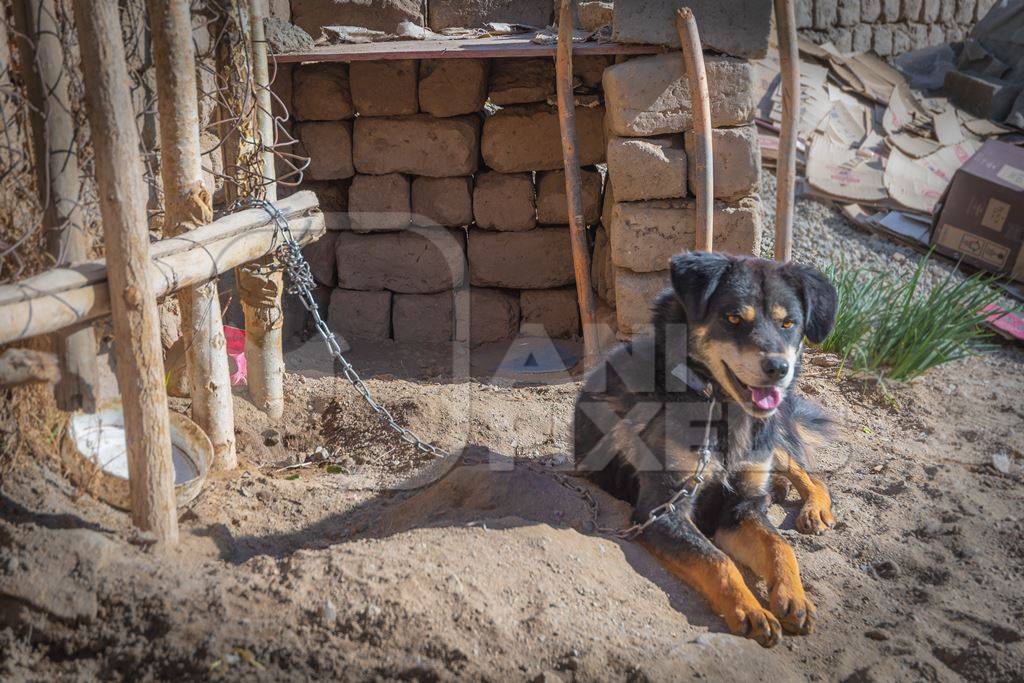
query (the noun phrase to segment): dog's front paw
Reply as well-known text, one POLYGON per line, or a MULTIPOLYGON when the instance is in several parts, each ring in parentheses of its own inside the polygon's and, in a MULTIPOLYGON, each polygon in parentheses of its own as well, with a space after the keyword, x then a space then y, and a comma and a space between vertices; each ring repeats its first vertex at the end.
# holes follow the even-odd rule
POLYGON ((782 628, 779 622, 772 613, 755 603, 749 607, 737 607, 733 613, 725 617, 731 633, 755 640, 763 647, 767 648, 774 647, 780 640, 782 628))
POLYGON ((795 591, 789 586, 778 584, 770 590, 770 603, 772 612, 777 616, 786 632, 791 634, 806 635, 812 631, 816 618, 816 609, 812 602, 804 595, 802 589, 795 591))
POLYGON ((834 519, 831 508, 831 502, 827 495, 812 495, 804 502, 794 524, 799 532, 806 534, 818 534, 833 526, 834 519))

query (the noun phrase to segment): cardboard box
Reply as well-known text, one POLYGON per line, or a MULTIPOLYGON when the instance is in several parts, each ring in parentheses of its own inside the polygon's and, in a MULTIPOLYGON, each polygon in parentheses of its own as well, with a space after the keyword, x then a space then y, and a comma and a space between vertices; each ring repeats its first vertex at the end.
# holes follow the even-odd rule
POLYGON ((1024 149, 990 139, 955 173, 938 207, 930 241, 938 251, 990 272, 1007 275, 1018 281, 1024 281, 1024 149))

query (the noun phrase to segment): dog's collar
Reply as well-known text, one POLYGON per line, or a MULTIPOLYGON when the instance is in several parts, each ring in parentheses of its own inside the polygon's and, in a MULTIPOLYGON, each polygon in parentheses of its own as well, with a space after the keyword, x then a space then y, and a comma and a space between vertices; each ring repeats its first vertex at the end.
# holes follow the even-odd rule
POLYGON ((684 362, 677 365, 672 369, 671 374, 685 383, 693 391, 707 398, 712 398, 714 391, 714 383, 695 368, 684 362))

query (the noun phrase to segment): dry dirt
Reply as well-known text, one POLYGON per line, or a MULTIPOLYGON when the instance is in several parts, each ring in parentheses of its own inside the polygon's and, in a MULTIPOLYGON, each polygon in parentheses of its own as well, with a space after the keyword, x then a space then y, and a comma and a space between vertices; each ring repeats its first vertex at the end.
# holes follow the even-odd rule
MULTIPOLYGON (((211 478, 199 499, 181 516, 182 544, 163 554, 132 533, 123 515, 73 490, 45 457, 21 460, 3 483, 0 495, 0 680, 238 679, 275 681, 320 678, 367 680, 676 680, 699 676, 714 680, 1021 680, 1024 676, 1024 533, 1024 429, 1024 352, 1009 349, 942 367, 911 384, 882 386, 871 380, 843 377, 825 360, 811 358, 800 390, 822 403, 841 425, 841 434, 816 457, 835 499, 837 527, 821 536, 802 536, 793 529, 796 502, 772 508, 771 514, 795 547, 806 583, 819 611, 818 628, 807 637, 787 637, 772 651, 728 634, 695 594, 659 566, 641 547, 595 532, 593 510, 576 482, 555 473, 566 460, 572 403, 578 384, 571 378, 526 387, 482 378, 444 381, 445 354, 387 347, 353 355, 356 365, 369 371, 368 387, 406 424, 448 445, 469 443, 472 465, 430 464, 383 433, 347 385, 322 373, 323 355, 302 350, 290 360, 286 419, 273 426, 241 395, 236 399, 242 469, 211 478), (331 463, 278 469, 325 456, 331 463)), ((630 513, 623 505, 587 487, 603 527, 622 525, 630 513)))

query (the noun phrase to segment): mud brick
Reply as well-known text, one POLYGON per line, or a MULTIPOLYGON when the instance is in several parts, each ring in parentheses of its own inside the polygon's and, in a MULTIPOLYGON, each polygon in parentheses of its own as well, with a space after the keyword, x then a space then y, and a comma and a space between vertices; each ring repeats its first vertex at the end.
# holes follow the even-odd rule
POLYGON ((476 223, 479 228, 506 231, 523 231, 533 229, 537 224, 535 192, 532 175, 528 173, 498 173, 493 171, 481 173, 476 176, 473 192, 473 211, 476 223))
POLYGON ((469 295, 470 306, 469 334, 471 343, 475 344, 502 341, 514 338, 518 332, 520 315, 519 298, 516 293, 495 289, 472 287, 469 295))
POLYGON ((315 39, 321 35, 323 26, 332 25, 356 26, 393 33, 397 32, 398 25, 403 21, 408 21, 421 26, 425 24, 421 0, 374 0, 370 2, 363 0, 297 0, 292 2, 292 22, 306 31, 315 39))
POLYGON ((428 225, 432 224, 451 227, 458 227, 468 225, 473 222, 472 178, 467 176, 443 178, 416 177, 412 183, 412 202, 413 222, 428 225))
POLYGON ((892 54, 893 41, 892 28, 887 25, 876 25, 873 30, 873 51, 880 56, 888 56, 892 54))
POLYGON ((907 26, 910 33, 912 49, 919 49, 927 46, 928 42, 928 28, 926 25, 918 23, 910 23, 907 26))
POLYGON ((403 229, 410 223, 410 182, 408 177, 397 173, 381 175, 358 175, 353 179, 349 194, 349 208, 351 228, 358 232, 364 232, 403 229))
POLYGON ((476 28, 490 22, 517 23, 541 27, 551 24, 553 5, 552 0, 430 0, 429 9, 429 27, 436 32, 448 28, 476 28))
MULTIPOLYGON (((714 129, 712 133, 712 163, 714 172, 713 193, 715 198, 732 200, 749 195, 756 191, 760 180, 760 152, 756 127, 752 124, 734 128, 714 129)), ((696 138, 691 131, 685 134, 685 146, 690 165, 689 174, 692 194, 696 195, 696 188, 692 186, 696 175, 695 156, 696 138)))
MULTIPOLYGON (((282 295, 283 324, 282 335, 284 339, 284 348, 286 352, 295 347, 299 346, 315 332, 312 316, 305 306, 300 296, 286 291, 282 295)), ((322 320, 328 320, 329 313, 328 308, 334 288, 322 284, 316 283, 311 292, 312 297, 322 320)), ((339 340, 344 352, 347 348, 343 338, 339 340)), ((240 324, 244 325, 244 317, 240 324)))
POLYGON ((608 140, 607 159, 609 177, 615 184, 617 198, 623 201, 684 197, 687 193, 687 158, 681 135, 646 138, 612 137, 608 140))
POLYGON ((649 332, 652 314, 652 304, 659 293, 671 284, 668 270, 640 273, 621 268, 615 268, 615 309, 619 338, 625 338, 649 332))
POLYGON ((400 293, 435 293, 453 289, 461 285, 465 276, 464 236, 462 232, 439 227, 417 227, 398 232, 360 234, 351 232, 338 233, 336 241, 339 286, 349 289, 370 290, 388 289, 400 293))
POLYGON ((353 159, 355 167, 360 173, 381 174, 396 172, 433 177, 443 177, 472 175, 477 169, 480 146, 480 118, 474 115, 440 118, 422 114, 410 116, 386 118, 358 117, 353 124, 353 159))
POLYGON ((928 45, 931 46, 939 45, 945 42, 945 35, 942 27, 936 24, 931 26, 929 29, 928 38, 928 45))
POLYGON ((328 121, 353 118, 354 111, 349 84, 348 66, 344 64, 326 63, 296 66, 293 75, 292 111, 299 120, 312 121, 328 121))
POLYGON ((611 259, 608 232, 604 225, 600 225, 597 229, 591 265, 591 279, 593 288, 598 298, 609 303, 614 303, 614 266, 611 259))
POLYGON ((876 21, 880 18, 882 9, 882 0, 861 0, 861 20, 866 23, 872 23, 876 21))
POLYGON ((838 0, 837 17, 837 23, 839 26, 852 27, 860 22, 861 4, 860 0, 838 0))
POLYGON ((306 178, 313 180, 329 180, 349 178, 354 175, 353 158, 352 121, 333 121, 331 122, 309 122, 298 124, 297 129, 299 141, 310 158, 310 165, 306 171, 306 178))
POLYGON ((938 20, 940 9, 940 0, 922 0, 922 8, 920 17, 920 21, 926 24, 932 24, 938 20))
MULTIPOLYGON (((692 9, 700 31, 701 42, 706 46, 723 53, 751 59, 761 58, 767 53, 772 3, 768 0, 746 0, 728 3, 717 0, 688 0, 686 5, 692 9)), ((682 4, 677 0, 614 0, 612 38, 619 42, 667 45, 676 47, 680 45, 675 23, 675 12, 682 4)), ((674 56, 681 61, 680 55, 674 56)))
MULTIPOLYGON (((563 167, 560 129, 556 109, 545 105, 519 105, 504 108, 487 118, 484 123, 481 144, 482 155, 487 166, 502 173, 559 169, 563 167)), ((604 161, 604 109, 576 107, 576 118, 579 164, 584 167, 604 161)))
MULTIPOLYGON (((324 181, 305 180, 293 191, 300 191, 307 190, 315 192, 319 201, 320 209, 324 216, 326 226, 329 231, 344 230, 350 229, 350 224, 348 212, 348 196, 352 178, 338 180, 324 181)), ((284 186, 279 185, 279 196, 283 197, 293 193, 284 186)))
POLYGON ((871 26, 864 24, 859 24, 853 27, 851 45, 852 52, 865 52, 871 49, 873 34, 871 26))
POLYGON ((314 279, 320 284, 330 287, 336 286, 337 282, 336 248, 335 243, 336 232, 326 232, 320 239, 306 246, 302 250, 303 255, 308 263, 314 279))
MULTIPOLYGON (((537 175, 537 219, 541 224, 556 225, 565 225, 569 223, 564 170, 542 172, 537 175)), ((601 176, 596 170, 581 169, 581 191, 585 225, 591 225, 599 220, 601 196, 601 176)))
POLYGON ((351 63, 349 68, 352 98, 355 110, 362 116, 393 116, 414 114, 419 111, 417 89, 418 62, 414 60, 390 60, 388 61, 359 61, 351 63))
POLYGON ((520 295, 521 329, 523 333, 533 335, 537 334, 536 328, 531 329, 526 326, 541 326, 548 337, 557 338, 572 338, 580 335, 580 317, 575 287, 545 290, 523 290, 520 295))
POLYGON ((795 11, 796 27, 799 29, 810 29, 813 25, 813 0, 795 0, 795 11))
POLYGON ((573 70, 574 76, 578 77, 583 85, 592 88, 600 87, 604 69, 608 67, 612 62, 612 57, 604 55, 583 55, 579 56, 573 55, 573 70))
POLYGON ((451 340, 453 332, 453 300, 454 292, 443 292, 435 294, 395 294, 393 298, 392 315, 392 328, 394 340, 401 342, 443 342, 451 340))
POLYGON ((565 227, 542 227, 520 233, 471 230, 469 234, 468 255, 471 284, 475 286, 523 289, 546 289, 568 285, 574 282, 574 275, 569 232, 565 227))
POLYGON ((901 10, 901 0, 882 0, 882 20, 889 23, 893 23, 899 21, 901 10))
POLYGON ((844 53, 849 52, 852 48, 852 31, 844 27, 836 27, 831 29, 827 32, 828 40, 833 43, 836 49, 844 53))
MULTIPOLYGON (((608 127, 614 134, 622 136, 652 136, 692 129, 692 110, 682 60, 677 52, 637 58, 612 66, 605 70, 603 80, 608 127)), ((751 68, 749 63, 729 57, 708 55, 705 60, 708 79, 712 126, 717 127, 733 126, 752 122, 755 111, 751 68)))
POLYGON ((481 111, 487 96, 488 72, 488 61, 468 59, 435 59, 420 62, 418 91, 420 111, 439 117, 448 117, 468 114, 481 111))
POLYGON ((488 99, 495 105, 504 106, 515 104, 546 102, 555 92, 555 77, 554 62, 548 58, 525 58, 523 59, 499 59, 494 61, 491 69, 488 99))
POLYGON ((814 0, 813 28, 824 31, 834 27, 838 18, 838 4, 837 0, 814 0))
MULTIPOLYGON (((612 260, 616 266, 638 272, 652 272, 667 268, 669 258, 679 252, 695 249, 696 221, 695 206, 693 200, 655 200, 639 202, 617 202, 613 208, 609 234, 612 260)), ((759 200, 748 198, 734 204, 716 202, 713 215, 715 250, 739 254, 757 254, 760 245, 761 229, 759 200)))
POLYGON ((940 0, 939 21, 944 25, 948 27, 954 23, 955 12, 956 8, 956 0, 940 0))
POLYGON ((391 315, 391 291, 362 291, 335 289, 331 295, 328 311, 328 325, 332 330, 346 338, 353 338, 373 340, 389 339, 390 335, 391 315))
POLYGON ((911 33, 907 27, 903 25, 897 25, 893 27, 893 53, 899 55, 912 49, 912 38, 911 33))
POLYGON ((924 0, 902 0, 900 15, 902 20, 906 22, 918 22, 920 19, 924 0))

